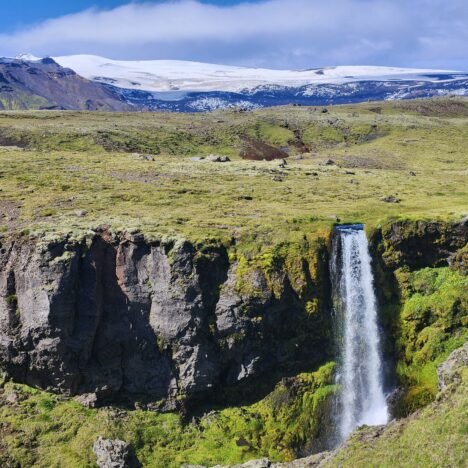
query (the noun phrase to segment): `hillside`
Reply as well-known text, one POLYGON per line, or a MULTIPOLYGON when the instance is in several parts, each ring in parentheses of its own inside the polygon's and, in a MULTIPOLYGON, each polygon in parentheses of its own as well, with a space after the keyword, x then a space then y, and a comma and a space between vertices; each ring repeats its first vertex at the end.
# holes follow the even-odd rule
POLYGON ((322 108, 285 108, 248 113, 226 112, 196 116, 175 114, 115 114, 83 113, 0 113, 0 138, 2 166, 2 202, 10 214, 2 219, 6 229, 61 232, 80 231, 105 223, 116 229, 137 228, 149 234, 186 235, 191 237, 220 236, 227 240, 251 237, 252 249, 256 243, 251 236, 271 242, 273 236, 277 242, 304 231, 315 232, 320 228, 327 229, 338 219, 344 222, 356 220, 373 224, 390 217, 461 217, 466 215, 467 101, 462 99, 437 100, 322 108), (232 162, 218 163, 198 159, 212 154, 229 156, 232 162), (273 161, 263 161, 272 158, 288 159, 286 165, 273 161), (392 196, 400 203, 387 203, 381 199, 392 196))
POLYGON ((115 93, 100 84, 83 78, 70 69, 61 67, 52 59, 44 59, 33 61, 0 58, 0 109, 8 110, 31 109, 70 109, 116 111, 132 110, 130 106, 115 93))

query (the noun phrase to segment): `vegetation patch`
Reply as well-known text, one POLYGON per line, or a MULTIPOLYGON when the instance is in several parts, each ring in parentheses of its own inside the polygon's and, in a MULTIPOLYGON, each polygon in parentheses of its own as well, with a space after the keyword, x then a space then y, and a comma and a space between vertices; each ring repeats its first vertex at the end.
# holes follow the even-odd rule
POLYGON ((468 433, 468 428, 466 422, 466 414, 467 410, 466 397, 468 390, 468 371, 466 367, 461 372, 461 383, 440 399, 405 419, 394 421, 385 428, 373 428, 365 427, 356 432, 346 444, 330 459, 323 463, 324 467, 350 467, 367 466, 387 468, 400 467, 408 468, 415 467, 429 467, 448 466, 459 467, 466 466, 466 441, 468 433))
POLYGON ((6 383, 0 391, 2 429, 0 433, 0 462, 5 466, 72 467, 95 466, 95 457, 92 451, 92 445, 99 435, 109 438, 119 438, 131 443, 144 466, 178 467, 185 463, 212 465, 219 463, 237 463, 254 458, 267 456, 274 460, 289 460, 297 456, 319 432, 324 409, 330 396, 336 391, 333 382, 334 363, 328 363, 315 372, 301 374, 297 377, 285 379, 264 399, 250 406, 235 407, 209 413, 200 418, 185 423, 178 414, 159 414, 148 411, 129 411, 116 408, 88 409, 73 401, 21 385, 6 383))
POLYGON ((401 270, 397 271, 397 276, 402 292, 403 304, 397 325, 398 331, 397 352, 400 357, 397 367, 397 376, 406 389, 399 410, 400 415, 406 415, 434 400, 437 393, 437 368, 453 350, 459 348, 467 338, 468 312, 468 277, 447 268, 426 268, 412 272, 401 270))

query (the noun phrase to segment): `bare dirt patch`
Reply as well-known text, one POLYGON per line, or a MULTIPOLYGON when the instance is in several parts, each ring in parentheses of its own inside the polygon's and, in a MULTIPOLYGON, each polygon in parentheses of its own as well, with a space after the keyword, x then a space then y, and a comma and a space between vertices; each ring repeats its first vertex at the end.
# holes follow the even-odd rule
POLYGON ((17 221, 19 217, 20 211, 19 205, 13 201, 5 200, 0 200, 0 227, 9 229, 14 227, 17 225, 17 221))
POLYGON ((249 160, 265 160, 269 161, 277 159, 283 159, 288 157, 288 153, 280 149, 262 142, 261 141, 246 137, 244 137, 243 143, 243 147, 239 155, 244 159, 249 160))

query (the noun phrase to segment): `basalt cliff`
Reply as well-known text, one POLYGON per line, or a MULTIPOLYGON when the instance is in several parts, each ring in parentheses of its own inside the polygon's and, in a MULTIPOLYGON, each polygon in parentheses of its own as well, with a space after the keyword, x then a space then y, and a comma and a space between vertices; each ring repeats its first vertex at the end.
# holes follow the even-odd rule
MULTIPOLYGON (((233 258, 228 247, 216 243, 196 244, 185 241, 147 241, 142 234, 115 234, 103 226, 79 241, 68 238, 51 241, 25 236, 8 237, 1 240, 0 261, 0 367, 15 381, 65 395, 88 395, 93 404, 108 402, 143 403, 155 409, 174 409, 200 400, 218 402, 237 392, 239 401, 274 375, 278 378, 325 362, 333 356, 327 239, 318 240, 315 245, 307 246, 292 261, 285 255, 247 266, 244 260, 233 258)), ((466 273, 466 247, 468 225, 466 220, 458 223, 416 222, 394 222, 370 234, 380 281, 387 283, 380 301, 395 301, 391 278, 397 267, 411 269, 450 264, 466 273)))
POLYGON ((62 240, 50 243, 22 238, 3 239, 1 247, 1 336, 0 341, 1 367, 16 381, 70 395, 93 393, 98 400, 159 402, 165 407, 172 408, 178 400, 207 396, 217 390, 257 379, 282 367, 299 367, 324 360, 327 347, 325 301, 327 285, 324 277, 312 278, 308 261, 317 262, 319 271, 326 271, 327 254, 325 246, 318 246, 317 258, 302 260, 304 283, 292 285, 286 271, 275 271, 275 292, 270 288, 262 271, 257 269, 247 272, 251 291, 243 292, 239 286, 239 262, 229 260, 226 247, 218 245, 196 246, 187 241, 147 242, 142 235, 114 235, 106 230, 100 230, 82 241, 62 240), (313 318, 306 309, 306 302, 316 304, 313 318), (301 288, 302 299, 293 288, 301 288))

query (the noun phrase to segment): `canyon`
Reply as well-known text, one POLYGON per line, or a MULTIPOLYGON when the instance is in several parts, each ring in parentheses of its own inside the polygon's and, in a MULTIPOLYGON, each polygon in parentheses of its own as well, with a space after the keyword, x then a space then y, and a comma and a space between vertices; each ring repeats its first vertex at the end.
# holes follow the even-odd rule
POLYGON ((463 458, 461 407, 466 397, 462 351, 466 338, 466 263, 468 231, 466 212, 466 100, 460 98, 319 108, 291 107, 242 113, 231 111, 203 115, 81 112, 0 112, 0 415, 0 465, 11 466, 93 466, 114 450, 126 457, 133 454, 143 466, 160 467, 235 465, 257 459, 266 466, 279 463, 357 466, 364 460, 378 460, 389 467, 402 452, 408 465, 430 465, 444 457, 456 466, 463 458), (365 394, 371 392, 383 417, 367 414, 365 394), (258 157, 246 153, 254 146, 258 157))

